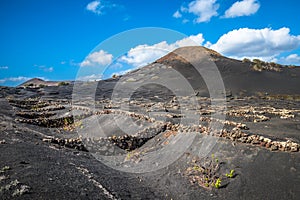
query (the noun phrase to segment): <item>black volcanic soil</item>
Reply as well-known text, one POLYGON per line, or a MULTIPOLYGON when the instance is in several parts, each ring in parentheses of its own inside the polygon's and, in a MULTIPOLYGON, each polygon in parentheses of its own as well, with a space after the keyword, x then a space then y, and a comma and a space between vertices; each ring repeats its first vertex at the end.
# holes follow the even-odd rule
MULTIPOLYGON (((217 199, 300 199, 300 156, 299 152, 300 136, 300 102, 297 98, 300 93, 295 84, 300 80, 286 78, 291 74, 300 74, 298 69, 284 69, 280 72, 266 71, 258 72, 251 69, 250 64, 225 58, 214 52, 209 52, 220 70, 227 91, 226 110, 221 111, 227 116, 224 120, 212 115, 219 108, 212 106, 205 90, 204 83, 183 59, 165 57, 145 67, 118 78, 92 83, 80 83, 58 86, 47 86, 40 88, 15 88, 1 87, 0 98, 0 199, 217 199), (125 158, 121 165, 135 166, 146 161, 151 152, 168 147, 179 135, 196 134, 193 142, 176 161, 165 167, 156 171, 141 173, 129 173, 110 168, 95 158, 92 153, 98 152, 113 154, 117 149, 125 158), (126 83, 139 83, 146 79, 159 81, 159 79, 176 80, 168 71, 170 67, 187 76, 196 92, 185 96, 177 96, 167 88, 154 84, 148 84, 135 90, 129 99, 122 96, 121 92, 126 93, 130 88, 126 83), (222 130, 208 129, 211 120, 225 125, 222 130), (197 113, 197 124, 190 123, 187 112, 197 113), (127 86, 114 97, 114 88, 118 83, 127 86), (118 119, 127 129, 132 131, 129 136, 114 120, 118 119), (98 122, 106 136, 90 139, 95 136, 99 136, 100 129, 95 126, 98 122), (209 147, 207 141, 215 141, 211 149, 203 155, 203 149, 209 147), (182 126, 176 125, 186 118, 188 122, 182 126), (222 182, 218 189, 215 184, 218 177, 222 182), (190 103, 192 98, 196 98, 197 107, 190 103), (225 175, 234 170, 231 179, 225 175), (135 127, 130 121, 140 126, 135 127)), ((186 52, 198 50, 186 48, 186 52)))

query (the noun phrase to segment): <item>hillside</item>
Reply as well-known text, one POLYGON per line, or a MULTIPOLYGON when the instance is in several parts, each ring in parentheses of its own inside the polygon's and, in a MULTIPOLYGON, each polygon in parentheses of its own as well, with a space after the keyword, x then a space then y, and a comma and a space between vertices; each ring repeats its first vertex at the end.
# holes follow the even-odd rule
POLYGON ((208 65, 213 65, 214 63, 220 73, 225 86, 226 92, 233 95, 243 94, 246 95, 254 95, 260 93, 264 94, 267 93, 271 95, 279 94, 286 95, 300 95, 300 88, 296 86, 299 85, 300 67, 295 67, 291 68, 286 66, 279 65, 274 68, 258 70, 254 67, 256 63, 249 61, 245 62, 238 60, 227 58, 216 52, 203 47, 184 47, 178 49, 159 59, 148 66, 128 75, 130 77, 139 77, 139 74, 143 74, 147 70, 153 70, 153 72, 164 78, 168 77, 170 72, 155 68, 158 64, 171 67, 177 71, 187 79, 196 92, 199 92, 199 96, 208 96, 208 92, 205 81, 204 82, 202 75, 198 73, 204 70, 208 70, 201 62, 206 62, 204 60, 193 66, 188 60, 192 61, 194 58, 198 59, 197 54, 201 54, 211 61, 208 65))

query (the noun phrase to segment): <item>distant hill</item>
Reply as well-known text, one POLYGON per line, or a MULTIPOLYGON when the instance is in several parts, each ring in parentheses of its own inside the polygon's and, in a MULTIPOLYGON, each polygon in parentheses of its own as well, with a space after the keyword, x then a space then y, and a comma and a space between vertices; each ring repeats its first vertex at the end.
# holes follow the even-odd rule
POLYGON ((31 79, 17 86, 18 87, 29 87, 33 88, 37 87, 52 86, 66 85, 70 83, 69 81, 62 82, 60 81, 46 81, 42 79, 38 78, 35 78, 31 79))

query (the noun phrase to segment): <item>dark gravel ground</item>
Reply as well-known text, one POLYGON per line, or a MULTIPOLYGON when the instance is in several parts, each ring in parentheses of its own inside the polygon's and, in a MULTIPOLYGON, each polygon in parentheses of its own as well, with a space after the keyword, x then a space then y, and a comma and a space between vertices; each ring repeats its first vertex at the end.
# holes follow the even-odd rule
MULTIPOLYGON (((185 175, 185 171, 190 165, 193 155, 198 155, 199 149, 203 142, 202 136, 175 162, 167 167, 154 172, 140 174, 120 172, 108 167, 94 158, 90 153, 41 141, 45 136, 70 137, 67 133, 57 133, 51 129, 14 121, 16 117, 12 108, 6 99, 2 98, 0 103, 1 111, 1 120, 0 149, 1 153, 0 168, 7 166, 10 168, 1 172, 1 199, 230 199, 298 199, 300 194, 298 189, 300 185, 300 159, 299 152, 294 153, 284 152, 275 152, 256 146, 237 143, 224 139, 219 139, 211 152, 223 162, 226 170, 231 168, 235 169, 236 176, 224 188, 208 190, 201 187, 196 184, 191 184, 189 178, 185 175), (17 193, 23 186, 29 186, 24 193, 17 193), (12 185, 16 179, 18 184, 12 185)), ((297 117, 293 120, 284 121, 277 119, 271 120, 262 124, 256 124, 248 123, 251 130, 262 133, 266 136, 273 136, 283 139, 287 136, 299 142, 299 131, 297 127, 297 117), (267 123, 272 131, 264 128, 267 123), (279 134, 286 129, 287 135, 279 134)), ((158 146, 156 139, 152 139, 140 149, 158 146)), ((231 105, 237 105, 240 101, 230 100, 231 105)), ((162 133, 155 137, 162 138, 162 133)), ((244 100, 241 104, 247 104, 244 100)))

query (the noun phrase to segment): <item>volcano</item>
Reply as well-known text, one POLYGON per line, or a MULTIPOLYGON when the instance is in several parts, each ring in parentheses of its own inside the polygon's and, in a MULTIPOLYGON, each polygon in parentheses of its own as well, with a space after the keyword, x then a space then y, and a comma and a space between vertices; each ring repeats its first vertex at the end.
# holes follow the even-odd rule
POLYGON ((259 60, 237 60, 226 57, 215 51, 202 47, 181 47, 150 64, 123 75, 95 82, 55 82, 50 85, 39 79, 30 80, 19 87, 0 87, 0 148, 1 152, 0 167, 0 194, 3 199, 23 198, 28 199, 214 199, 299 199, 300 143, 300 67, 280 65, 259 60))

